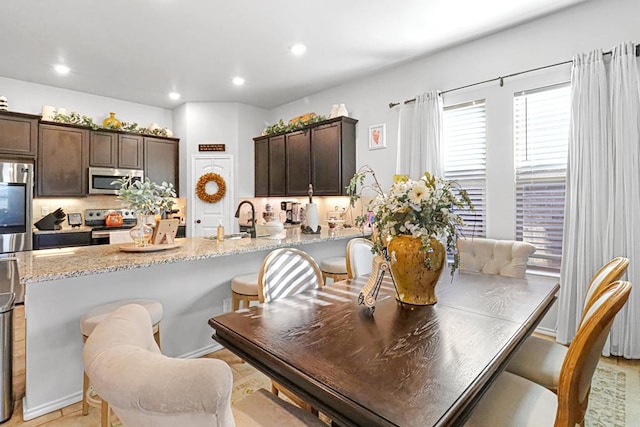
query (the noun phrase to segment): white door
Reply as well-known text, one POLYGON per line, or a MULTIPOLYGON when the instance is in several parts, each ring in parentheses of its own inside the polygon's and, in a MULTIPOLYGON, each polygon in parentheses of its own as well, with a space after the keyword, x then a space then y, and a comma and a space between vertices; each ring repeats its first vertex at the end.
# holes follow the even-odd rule
MULTIPOLYGON (((191 188, 193 189, 191 197, 191 212, 192 230, 191 237, 216 236, 216 230, 220 219, 224 225, 226 234, 232 233, 233 217, 233 204, 234 200, 233 193, 233 155, 193 155, 192 160, 191 188), (206 202, 197 197, 195 189, 200 178, 207 173, 214 173, 219 175, 224 179, 226 188, 225 196, 217 203, 206 202)), ((215 182, 207 182, 205 189, 207 194, 214 194, 219 190, 215 182)))

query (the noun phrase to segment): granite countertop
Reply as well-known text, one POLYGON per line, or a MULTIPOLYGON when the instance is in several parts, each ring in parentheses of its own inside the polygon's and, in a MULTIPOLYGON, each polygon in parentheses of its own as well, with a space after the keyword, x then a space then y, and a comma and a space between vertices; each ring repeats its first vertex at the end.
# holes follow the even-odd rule
POLYGON ((162 251, 134 253, 120 251, 118 244, 49 249, 16 253, 21 283, 26 284, 140 268, 156 265, 228 256, 265 250, 271 250, 282 247, 293 247, 330 240, 348 239, 362 235, 360 228, 324 229, 320 234, 303 234, 298 230, 287 231, 282 239, 271 240, 267 238, 226 240, 220 243, 210 238, 190 238, 176 239, 179 247, 162 251))

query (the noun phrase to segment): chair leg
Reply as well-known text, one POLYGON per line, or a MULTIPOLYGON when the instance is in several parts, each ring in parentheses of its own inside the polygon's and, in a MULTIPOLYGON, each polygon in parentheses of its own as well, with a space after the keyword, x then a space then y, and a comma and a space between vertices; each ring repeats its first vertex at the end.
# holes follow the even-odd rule
POLYGON ((89 405, 87 399, 87 395, 89 387, 89 379, 85 371, 84 373, 83 384, 82 405, 82 415, 88 415, 89 409, 89 405))
POLYGON ((153 333, 154 339, 160 349, 162 349, 161 345, 160 336, 160 324, 158 323, 154 328, 154 335, 153 333))
POLYGON ((272 382, 271 387, 271 392, 276 396, 280 395, 279 394, 279 390, 275 384, 275 383, 272 382))
POLYGON ((108 402, 106 402, 103 398, 101 406, 101 427, 110 427, 110 406, 108 402))
POLYGON ((232 291, 232 305, 233 311, 235 311, 239 310, 240 304, 241 298, 240 300, 240 295, 232 291))

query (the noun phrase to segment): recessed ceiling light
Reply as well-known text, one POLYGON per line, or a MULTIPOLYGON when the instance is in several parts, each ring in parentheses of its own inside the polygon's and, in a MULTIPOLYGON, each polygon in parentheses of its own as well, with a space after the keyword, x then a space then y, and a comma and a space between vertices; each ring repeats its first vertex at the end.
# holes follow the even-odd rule
POLYGON ((244 84, 245 83, 245 79, 241 77, 234 77, 232 81, 234 85, 240 86, 244 84))
POLYGON ((293 45, 290 47, 291 52, 295 55, 302 55, 306 50, 306 46, 302 44, 298 43, 293 45))
POLYGON ((59 74, 64 75, 69 73, 70 72, 70 68, 67 66, 62 64, 58 64, 54 66, 55 71, 59 74))
POLYGON ((170 92, 168 96, 169 96, 169 98, 173 100, 177 100, 180 99, 181 95, 179 93, 175 92, 170 92))

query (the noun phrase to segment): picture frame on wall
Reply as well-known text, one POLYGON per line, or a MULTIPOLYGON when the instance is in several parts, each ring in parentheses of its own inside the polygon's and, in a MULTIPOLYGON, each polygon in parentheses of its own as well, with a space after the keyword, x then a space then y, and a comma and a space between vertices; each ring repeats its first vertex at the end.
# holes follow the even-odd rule
POLYGON ((386 124, 379 124, 375 125, 369 126, 369 150, 374 150, 386 148, 386 124))

